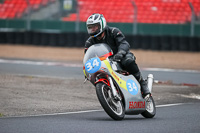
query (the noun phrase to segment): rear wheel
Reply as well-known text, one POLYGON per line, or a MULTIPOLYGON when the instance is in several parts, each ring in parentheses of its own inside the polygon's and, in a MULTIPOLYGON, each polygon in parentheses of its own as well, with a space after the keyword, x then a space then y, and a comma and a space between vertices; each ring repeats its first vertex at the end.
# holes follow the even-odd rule
POLYGON ((101 104, 105 111, 109 116, 115 120, 121 120, 123 119, 125 115, 124 106, 122 102, 122 101, 115 100, 113 97, 112 92, 110 87, 103 83, 100 82, 96 84, 96 90, 97 96, 99 100, 100 104, 101 104))
POLYGON ((150 97, 146 102, 147 106, 146 111, 145 111, 142 113, 141 114, 143 117, 148 118, 153 118, 155 116, 156 112, 156 110, 155 103, 152 96, 150 96, 150 97))

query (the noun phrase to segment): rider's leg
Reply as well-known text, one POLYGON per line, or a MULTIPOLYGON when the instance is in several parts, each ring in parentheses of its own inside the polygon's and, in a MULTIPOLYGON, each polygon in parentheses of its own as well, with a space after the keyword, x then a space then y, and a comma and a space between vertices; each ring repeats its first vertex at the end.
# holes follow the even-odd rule
POLYGON ((146 95, 150 94, 150 92, 148 88, 147 83, 143 78, 141 73, 138 67, 138 66, 135 61, 136 60, 134 55, 132 53, 128 53, 124 59, 122 60, 122 64, 126 70, 127 71, 131 74, 134 75, 134 76, 140 84, 141 88, 141 91, 144 98, 146 95))
POLYGON ((147 83, 143 78, 140 71, 136 72, 138 73, 133 74, 134 76, 140 84, 143 97, 144 97, 148 94, 150 94, 150 92, 148 88, 147 83))

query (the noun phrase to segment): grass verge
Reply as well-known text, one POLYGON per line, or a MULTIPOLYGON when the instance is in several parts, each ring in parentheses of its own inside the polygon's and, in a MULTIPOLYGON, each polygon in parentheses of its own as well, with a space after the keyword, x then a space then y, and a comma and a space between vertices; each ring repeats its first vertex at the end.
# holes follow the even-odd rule
POLYGON ((3 117, 4 116, 1 112, 0 115, 0 117, 3 117))

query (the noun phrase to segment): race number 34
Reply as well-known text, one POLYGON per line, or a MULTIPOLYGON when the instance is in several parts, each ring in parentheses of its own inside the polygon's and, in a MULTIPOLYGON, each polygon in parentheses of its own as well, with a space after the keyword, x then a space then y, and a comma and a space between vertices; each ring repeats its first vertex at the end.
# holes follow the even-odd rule
POLYGON ((99 58, 97 57, 95 58, 93 58, 89 60, 85 63, 85 68, 88 73, 94 73, 99 70, 101 66, 101 62, 99 58))
POLYGON ((136 95, 138 93, 138 89, 137 85, 134 81, 129 79, 126 83, 126 86, 130 94, 131 93, 132 95, 136 95))

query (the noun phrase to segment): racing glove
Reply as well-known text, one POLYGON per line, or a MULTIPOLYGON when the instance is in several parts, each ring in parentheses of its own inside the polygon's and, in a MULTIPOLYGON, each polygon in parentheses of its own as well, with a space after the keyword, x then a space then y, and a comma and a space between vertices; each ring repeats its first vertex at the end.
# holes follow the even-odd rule
POLYGON ((124 56, 126 53, 126 51, 122 50, 120 50, 114 55, 113 60, 116 61, 121 61, 121 60, 124 56))

